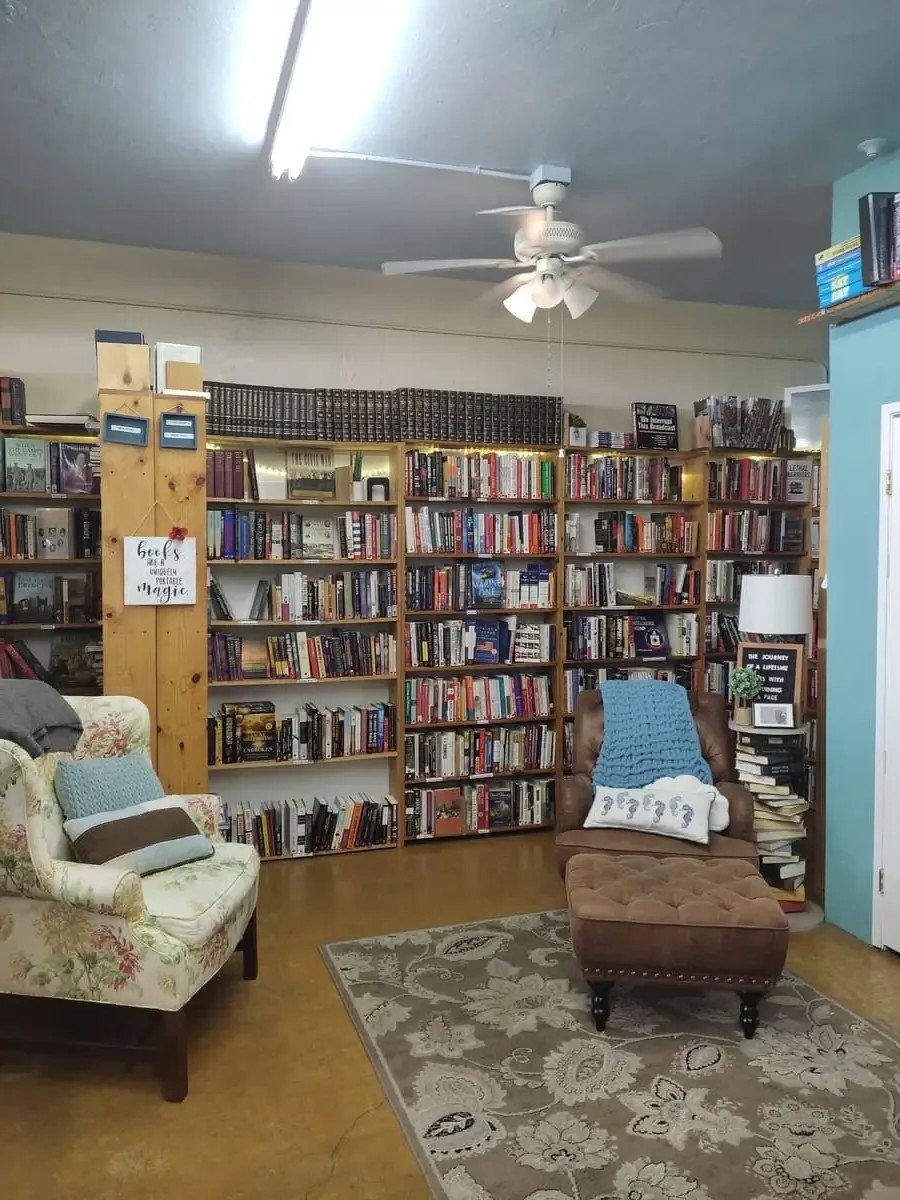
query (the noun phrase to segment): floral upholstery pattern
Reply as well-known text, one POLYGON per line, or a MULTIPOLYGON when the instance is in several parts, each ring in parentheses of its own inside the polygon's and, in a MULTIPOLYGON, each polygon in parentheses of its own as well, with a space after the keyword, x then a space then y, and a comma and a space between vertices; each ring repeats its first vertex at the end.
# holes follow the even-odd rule
POLYGON ((253 848, 223 843, 218 827, 218 798, 211 795, 181 796, 199 827, 216 844, 214 857, 142 879, 131 870, 73 862, 52 782, 60 758, 106 757, 141 752, 149 757, 149 714, 145 705, 130 697, 69 698, 84 724, 84 733, 72 755, 48 754, 34 761, 14 743, 0 740, 0 992, 61 997, 166 1010, 179 1010, 222 966, 239 943, 256 906, 259 860, 253 848))

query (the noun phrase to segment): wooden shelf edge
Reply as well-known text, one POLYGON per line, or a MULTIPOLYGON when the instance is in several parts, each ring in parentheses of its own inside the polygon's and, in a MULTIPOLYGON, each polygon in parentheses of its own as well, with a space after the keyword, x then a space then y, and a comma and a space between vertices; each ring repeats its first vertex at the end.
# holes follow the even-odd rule
POLYGON ((398 754, 397 750, 374 753, 333 757, 328 759, 305 761, 263 759, 245 762, 208 764, 208 771, 214 772, 255 769, 286 768, 302 768, 375 761, 397 758, 398 754))
POLYGON ((838 325, 845 324, 893 307, 900 304, 900 281, 877 287, 871 291, 804 315, 797 320, 798 325, 822 322, 838 325))
POLYGON ((324 857, 341 855, 372 851, 398 849, 398 843, 392 842, 370 846, 350 847, 344 849, 321 851, 296 856, 284 855, 260 856, 260 862, 290 862, 309 861, 324 857))
POLYGON ((555 828, 555 822, 542 822, 540 823, 510 826, 503 826, 485 830, 467 830, 457 834, 439 836, 431 835, 422 835, 406 838, 404 845, 415 845, 439 843, 471 838, 481 838, 498 835, 547 831, 555 828))
POLYGON ((208 679, 209 688, 232 687, 265 686, 284 686, 288 685, 301 686, 309 684, 317 685, 322 683, 335 684, 339 683, 382 682, 396 681, 397 674, 386 674, 382 675, 365 675, 291 679, 277 679, 223 680, 208 679))

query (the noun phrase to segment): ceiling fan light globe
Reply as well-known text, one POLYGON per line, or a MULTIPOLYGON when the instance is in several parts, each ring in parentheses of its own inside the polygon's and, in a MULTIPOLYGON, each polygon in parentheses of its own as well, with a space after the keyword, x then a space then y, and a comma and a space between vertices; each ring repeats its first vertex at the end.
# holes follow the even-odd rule
POLYGON ((567 289, 563 292, 562 299, 572 318, 576 319, 585 313, 598 297, 598 292, 574 280, 567 289))
POLYGON ((524 284, 503 300, 504 307, 516 318, 527 323, 531 322, 537 307, 531 293, 531 284, 524 284))

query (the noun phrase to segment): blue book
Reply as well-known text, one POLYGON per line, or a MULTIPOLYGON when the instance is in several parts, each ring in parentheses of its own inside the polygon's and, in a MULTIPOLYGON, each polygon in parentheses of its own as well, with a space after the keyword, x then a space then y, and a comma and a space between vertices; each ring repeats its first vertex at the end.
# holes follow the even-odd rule
POLYGON ((471 565, 470 577, 472 600, 475 607, 496 608, 502 607, 503 593, 503 579, 502 564, 494 560, 488 560, 471 565))
POLYGON ((500 624, 498 620, 489 621, 477 620, 470 627, 474 626, 475 640, 472 661, 476 663, 498 663, 500 659, 500 624))
POLYGON ((854 264, 848 264, 839 270, 835 272, 830 273, 826 276, 817 276, 816 281, 817 287, 827 286, 835 280, 843 278, 862 279, 862 262, 854 264))
POLYGON ((816 279, 824 278, 834 274, 849 266, 859 265, 861 270, 862 259, 861 251, 857 249, 846 253, 816 268, 816 279))
POLYGON ((142 333, 135 331, 127 331, 105 330, 95 330, 95 343, 144 344, 144 339, 142 333))

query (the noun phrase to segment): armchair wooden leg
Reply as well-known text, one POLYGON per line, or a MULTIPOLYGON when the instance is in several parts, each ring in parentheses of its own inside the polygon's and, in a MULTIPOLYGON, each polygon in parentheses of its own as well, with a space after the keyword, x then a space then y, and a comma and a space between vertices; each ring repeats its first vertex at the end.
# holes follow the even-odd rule
POLYGON ((166 1101, 180 1103, 186 1098, 188 1091, 187 1026, 186 1010, 184 1007, 175 1012, 161 1012, 161 1024, 158 1066, 163 1097, 166 1101))
POLYGON ((255 908, 239 945, 243 955, 243 979, 248 980, 256 980, 258 975, 257 921, 257 916, 255 908))

